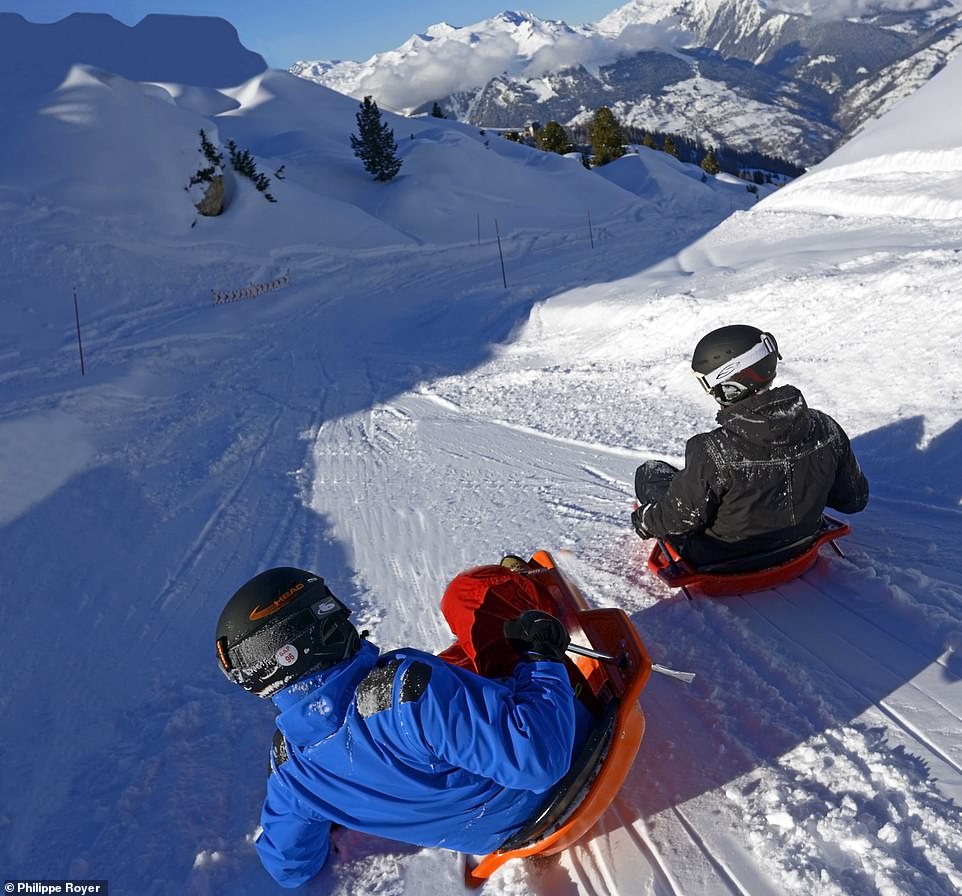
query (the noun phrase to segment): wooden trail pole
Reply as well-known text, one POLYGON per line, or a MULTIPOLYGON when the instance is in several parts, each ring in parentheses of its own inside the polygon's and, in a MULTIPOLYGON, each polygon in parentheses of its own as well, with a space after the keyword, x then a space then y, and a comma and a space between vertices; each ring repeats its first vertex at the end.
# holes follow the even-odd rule
POLYGON ((79 315, 79 307, 76 290, 75 288, 73 291, 73 296, 78 345, 80 359, 81 373, 83 377, 85 374, 85 367, 79 315))
POLYGON ((495 224, 498 247, 504 288, 507 289, 506 274, 501 241, 498 220, 495 218, 495 224))
POLYGON ((590 243, 592 250, 594 247, 593 232, 590 209, 589 209, 587 214, 588 220, 588 226, 590 243))

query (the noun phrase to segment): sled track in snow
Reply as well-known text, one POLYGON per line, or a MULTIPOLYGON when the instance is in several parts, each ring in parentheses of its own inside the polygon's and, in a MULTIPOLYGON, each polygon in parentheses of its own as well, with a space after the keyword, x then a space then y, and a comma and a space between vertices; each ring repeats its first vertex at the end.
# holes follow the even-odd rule
MULTIPOLYGON (((891 706, 886 699, 878 699, 854 681, 841 675, 836 665, 829 661, 827 655, 830 651, 826 649, 820 651, 801 641, 756 604, 743 597, 738 597, 739 606, 744 606, 782 636, 803 650, 823 669, 831 673, 847 687, 859 695, 867 706, 873 706, 911 739, 962 776, 962 764, 956 761, 929 737, 891 706)), ((851 653, 882 667, 897 679, 901 677, 898 672, 859 643, 836 631, 836 635, 845 641, 851 653)), ((926 693, 924 698, 931 700, 957 723, 962 722, 959 717, 931 695, 926 693)), ((809 585, 811 590, 830 599, 846 612, 852 612, 849 608, 821 589, 809 585)), ((797 602, 789 595, 777 590, 777 594, 788 604, 799 609, 797 602)), ((893 637, 889 632, 875 626, 887 638, 893 637)))
MULTIPOLYGON (((583 848, 575 848, 569 852, 572 870, 577 877, 578 891, 586 896, 628 896, 639 887, 643 876, 641 866, 635 869, 638 876, 629 882, 620 879, 616 869, 609 862, 606 850, 601 847, 596 838, 587 842, 583 848)), ((653 891, 661 896, 683 896, 683 892, 647 833, 643 819, 631 820, 620 797, 614 800, 608 812, 619 821, 617 827, 625 832, 637 851, 637 865, 647 864, 654 882, 653 891)))
POLYGON ((891 707, 884 700, 877 705, 882 712, 904 731, 934 755, 939 758, 962 776, 962 767, 944 752, 919 729, 891 707))
POLYGON ((686 815, 678 807, 674 807, 672 811, 694 845, 699 849, 718 876, 718 880, 725 883, 729 888, 730 893, 740 896, 751 896, 750 891, 741 885, 733 872, 726 864, 708 845, 698 833, 695 826, 686 815))
MULTIPOLYGON (((911 651, 916 650, 915 646, 898 632, 891 631, 879 625, 875 618, 858 608, 845 603, 829 590, 812 584, 813 589, 840 608, 857 617, 864 623, 868 625, 880 635, 891 639, 911 651)), ((948 665, 941 655, 934 660, 942 667, 948 670, 948 665)))
MULTIPOLYGON (((881 626, 878 621, 860 609, 843 601, 827 587, 802 580, 802 585, 839 609, 841 619, 854 617, 859 621, 858 640, 845 636, 846 642, 871 660, 886 668, 892 675, 900 678, 905 676, 905 671, 893 667, 890 657, 904 658, 908 654, 916 655, 919 667, 933 665, 952 673, 942 655, 925 656, 920 653, 918 647, 897 631, 881 626), (885 641, 893 642, 902 649, 898 651, 891 651, 885 641), (875 637, 870 641, 866 639, 866 624, 875 637)), ((962 724, 962 717, 951 709, 932 692, 925 691, 925 696, 938 706, 940 710, 956 722, 962 724)), ((793 606, 803 609, 795 595, 782 595, 793 606)), ((962 774, 962 763, 943 757, 954 768, 962 774)), ((938 754, 939 750, 932 745, 926 744, 938 754)), ((881 706, 886 706, 885 701, 881 701, 881 706)), ((911 728, 911 723, 906 722, 907 727, 911 728)), ((896 715, 896 710, 888 709, 896 715)))
POLYGON ((641 854, 647 859, 654 876, 665 888, 665 894, 682 896, 678 884, 658 850, 649 837, 643 820, 639 818, 630 822, 621 799, 617 797, 612 806, 614 813, 622 823, 631 840, 637 845, 641 854))
MULTIPOLYGON (((630 858, 612 862, 604 838, 589 840, 584 847, 570 851, 570 864, 579 893, 585 896, 631 896, 642 891, 664 896, 685 896, 687 889, 670 870, 670 863, 650 837, 645 820, 635 816, 618 796, 609 809, 609 830, 623 834, 632 853, 630 858), (644 880, 646 866, 651 880, 644 880)), ((751 891, 740 882, 735 874, 699 833, 696 826, 683 811, 675 807, 672 812, 694 852, 702 856, 706 868, 710 868, 713 874, 714 894, 728 893, 732 896, 751 896, 751 891)))

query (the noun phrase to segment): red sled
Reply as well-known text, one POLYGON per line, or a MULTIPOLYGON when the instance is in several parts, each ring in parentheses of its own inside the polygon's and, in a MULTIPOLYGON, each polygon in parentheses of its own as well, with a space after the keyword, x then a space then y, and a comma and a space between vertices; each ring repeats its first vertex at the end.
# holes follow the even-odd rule
POLYGON ((708 596, 729 596, 764 590, 787 582, 801 575, 815 563, 822 545, 829 544, 838 555, 845 556, 835 542, 852 531, 848 524, 823 514, 819 527, 814 534, 791 544, 769 551, 697 568, 682 558, 666 540, 660 538, 648 558, 648 569, 671 588, 680 588, 690 600, 690 588, 708 596))
POLYGON ((579 590, 562 575, 548 551, 537 551, 528 563, 533 571, 525 574, 538 577, 551 594, 556 615, 566 626, 573 641, 569 650, 590 691, 579 695, 597 716, 596 728, 574 760, 568 773, 547 795, 539 811, 502 846, 476 863, 466 861, 465 880, 469 887, 478 887, 509 859, 558 853, 577 842, 599 819, 617 795, 635 759, 645 728, 644 716, 637 701, 651 673, 651 659, 627 614, 619 608, 589 609, 579 590))

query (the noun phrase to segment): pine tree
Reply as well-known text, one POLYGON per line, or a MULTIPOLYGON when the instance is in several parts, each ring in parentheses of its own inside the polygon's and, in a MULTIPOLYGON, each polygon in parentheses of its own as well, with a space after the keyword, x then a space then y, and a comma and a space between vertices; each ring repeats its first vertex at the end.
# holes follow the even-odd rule
POLYGON ((708 152, 702 160, 700 166, 707 174, 714 175, 718 174, 721 169, 714 152, 714 148, 709 148, 708 152))
POLYGON ((434 102, 433 107, 431 113, 430 113, 432 117, 441 118, 445 118, 444 113, 438 102, 434 102))
POLYGON ((674 140, 671 135, 665 135, 662 149, 665 153, 677 158, 678 154, 677 148, 674 140))
POLYGON ((595 164, 600 166, 619 158, 625 154, 625 138, 621 128, 610 109, 606 107, 600 107, 596 112, 589 127, 588 136, 592 147, 595 164))
POLYGON ((573 148, 564 129, 557 121, 550 120, 537 135, 536 144, 539 149, 563 155, 572 152, 573 148))
POLYGON ((359 134, 350 136, 351 144, 355 156, 361 159, 365 169, 378 181, 389 181, 397 175, 403 162, 396 156, 397 147, 392 129, 382 120, 380 110, 371 97, 367 95, 356 114, 356 118, 359 134))

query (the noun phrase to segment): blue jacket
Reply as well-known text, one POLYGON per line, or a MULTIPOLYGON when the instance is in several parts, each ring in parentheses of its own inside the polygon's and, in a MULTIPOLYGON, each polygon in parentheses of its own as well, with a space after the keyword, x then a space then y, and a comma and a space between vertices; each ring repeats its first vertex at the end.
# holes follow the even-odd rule
POLYGON ((585 736, 591 719, 573 693, 562 663, 521 662, 510 679, 490 680, 451 665, 433 655, 407 648, 382 655, 367 641, 352 658, 297 682, 272 697, 281 712, 276 722, 285 739, 288 757, 269 777, 256 848, 267 871, 284 887, 297 887, 312 878, 326 861, 331 823, 409 843, 483 855, 498 847, 533 815, 544 795, 568 770, 575 743, 585 736))

